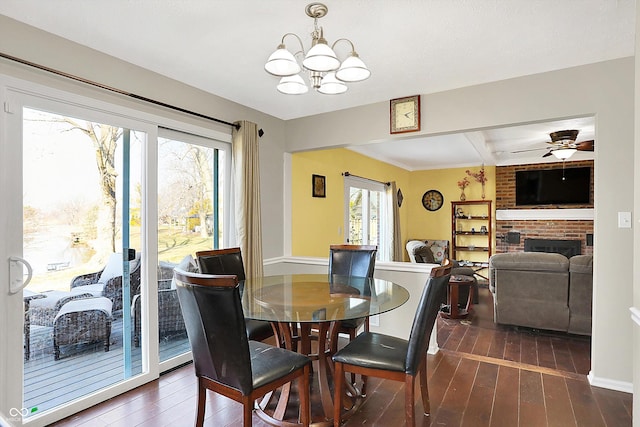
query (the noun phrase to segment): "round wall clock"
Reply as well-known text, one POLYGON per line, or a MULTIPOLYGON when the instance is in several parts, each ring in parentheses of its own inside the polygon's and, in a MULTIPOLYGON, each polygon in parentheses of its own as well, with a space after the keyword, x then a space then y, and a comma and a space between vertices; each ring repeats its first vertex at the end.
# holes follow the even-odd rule
POLYGON ((425 209, 432 211, 436 211, 442 207, 444 200, 443 195, 437 190, 429 190, 425 192, 422 198, 422 203, 425 209))

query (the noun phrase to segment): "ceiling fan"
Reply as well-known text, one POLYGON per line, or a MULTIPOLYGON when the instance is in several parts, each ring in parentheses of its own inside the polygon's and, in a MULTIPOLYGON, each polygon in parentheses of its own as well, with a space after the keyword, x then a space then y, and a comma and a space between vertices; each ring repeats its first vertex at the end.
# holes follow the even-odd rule
MULTIPOLYGON (((548 150, 542 157, 544 158, 553 155, 560 160, 564 161, 571 157, 576 151, 594 151, 595 140, 588 140, 576 142, 579 130, 563 130, 549 133, 551 140, 546 142, 552 146, 548 150)), ((511 152, 514 153, 539 150, 543 148, 539 148, 537 149, 523 150, 511 152)))

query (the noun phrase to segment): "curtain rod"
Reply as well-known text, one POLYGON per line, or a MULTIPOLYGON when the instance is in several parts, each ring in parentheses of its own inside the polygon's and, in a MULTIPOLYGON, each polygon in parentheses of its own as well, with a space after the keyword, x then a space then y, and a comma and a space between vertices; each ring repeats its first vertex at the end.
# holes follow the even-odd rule
POLYGON ((149 98, 112 87, 71 74, 44 66, 0 52, 0 57, 51 73, 93 86, 123 95, 127 96, 131 98, 143 101, 170 109, 227 125, 233 127, 237 130, 241 127, 239 124, 229 122, 199 113, 149 98))
POLYGON ((342 175, 346 177, 351 176, 362 179, 378 183, 383 184, 387 186, 389 186, 392 184, 389 182, 384 182, 368 178, 355 175, 352 174, 347 171, 343 172, 342 175))

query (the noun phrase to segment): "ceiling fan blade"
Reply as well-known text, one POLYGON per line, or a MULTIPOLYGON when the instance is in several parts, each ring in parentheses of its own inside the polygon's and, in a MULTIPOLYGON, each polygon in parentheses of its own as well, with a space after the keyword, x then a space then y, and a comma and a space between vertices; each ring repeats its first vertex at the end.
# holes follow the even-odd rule
POLYGON ((551 150, 549 151, 542 156, 544 158, 549 156, 552 155, 552 151, 554 150, 551 150))
POLYGON ((535 151, 537 151, 541 150, 546 149, 545 147, 541 147, 539 148, 529 149, 514 151, 511 152, 512 154, 519 153, 535 151))
POLYGON ((576 143, 576 149, 580 151, 594 151, 594 140, 585 140, 587 141, 582 141, 578 143, 576 143))

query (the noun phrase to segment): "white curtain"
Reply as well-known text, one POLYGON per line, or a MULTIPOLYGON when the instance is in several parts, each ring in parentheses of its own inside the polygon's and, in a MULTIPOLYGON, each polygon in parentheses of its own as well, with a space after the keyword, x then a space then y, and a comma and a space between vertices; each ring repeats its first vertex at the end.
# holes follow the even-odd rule
POLYGON ((260 183, 258 135, 257 124, 246 121, 239 121, 240 129, 232 129, 232 187, 234 204, 236 236, 236 242, 241 249, 245 268, 245 274, 247 278, 263 276, 262 234, 261 230, 260 183))
POLYGON ((386 194, 387 206, 391 223, 388 229, 390 235, 387 240, 389 243, 389 253, 391 261, 403 261, 403 256, 400 225, 398 200, 397 195, 397 190, 395 181, 391 181, 389 185, 386 186, 386 194))

